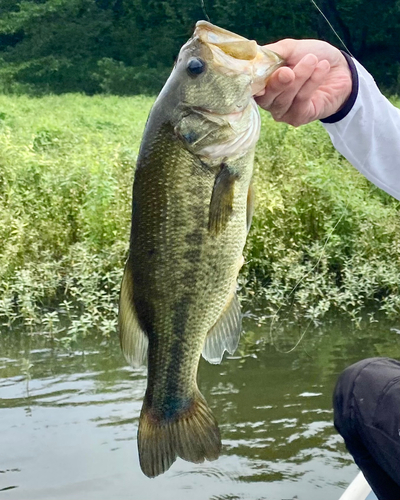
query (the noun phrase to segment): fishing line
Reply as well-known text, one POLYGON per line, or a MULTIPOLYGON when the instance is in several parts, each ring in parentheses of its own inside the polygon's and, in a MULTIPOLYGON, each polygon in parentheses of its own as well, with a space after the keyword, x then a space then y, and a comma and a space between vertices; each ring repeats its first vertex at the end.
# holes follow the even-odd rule
MULTIPOLYGON (((296 284, 287 297, 288 300, 290 298, 300 285, 316 268, 319 264, 325 252, 325 250, 335 230, 343 218, 348 205, 347 202, 345 209, 326 239, 320 255, 316 263, 296 284)), ((273 327, 278 317, 279 313, 284 306, 283 303, 272 318, 270 329, 270 340, 279 353, 288 354, 295 350, 303 339, 310 327, 313 320, 310 320, 306 328, 299 338, 295 345, 290 349, 286 351, 280 350, 275 343, 273 333, 273 327)), ((353 55, 332 25, 327 17, 314 0, 311 0, 312 3, 325 20, 331 29, 348 53, 353 57, 353 55)), ((201 6, 204 14, 208 22, 212 22, 211 21, 206 9, 204 0, 200 0, 201 6)))
MULTIPOLYGON (((326 240, 323 247, 320 257, 316 263, 296 284, 289 294, 288 299, 290 298, 299 286, 315 269, 319 264, 325 252, 326 247, 330 239, 336 228, 343 218, 348 205, 348 202, 341 216, 331 231, 326 240)), ((294 351, 298 346, 303 339, 309 328, 312 322, 312 318, 306 328, 299 338, 295 345, 290 349, 286 351, 280 350, 275 344, 273 333, 273 326, 277 319, 278 315, 280 311, 284 305, 282 304, 278 309, 278 310, 272 318, 270 329, 270 340, 279 353, 288 354, 294 351)), ((323 17, 333 32, 350 55, 354 57, 342 39, 332 25, 327 17, 321 9, 314 0, 311 0, 312 3, 319 12, 323 17)))
MULTIPOLYGON (((320 255, 316 263, 305 275, 300 278, 294 287, 289 294, 287 298, 288 299, 290 298, 299 286, 316 268, 319 264, 325 252, 326 247, 332 236, 337 227, 343 218, 346 210, 348 206, 349 202, 347 202, 342 214, 329 234, 326 239, 320 255)), ((288 354, 294 351, 298 346, 303 339, 309 328, 312 322, 312 318, 307 326, 305 330, 300 336, 297 342, 293 347, 286 351, 280 350, 275 343, 273 334, 272 329, 280 311, 284 305, 282 304, 278 309, 278 310, 272 318, 270 329, 270 338, 272 345, 274 345, 278 352, 284 354, 288 354)))
POLYGON ((312 3, 323 17, 336 36, 350 55, 353 57, 354 57, 342 39, 336 31, 326 16, 321 9, 316 3, 315 0, 311 0, 312 3))
POLYGON ((200 0, 201 2, 201 4, 203 12, 207 19, 207 21, 211 23, 210 17, 208 16, 205 5, 204 0, 200 0))

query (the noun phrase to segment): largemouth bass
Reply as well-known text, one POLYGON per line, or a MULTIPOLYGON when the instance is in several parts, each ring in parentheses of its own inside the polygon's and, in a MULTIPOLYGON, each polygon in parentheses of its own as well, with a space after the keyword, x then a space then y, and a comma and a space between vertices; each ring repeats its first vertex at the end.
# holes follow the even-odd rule
POLYGON ((220 363, 225 350, 232 354, 238 345, 241 329, 240 305, 236 295, 236 280, 243 261, 242 254, 252 214, 252 196, 251 179, 255 145, 259 137, 260 119, 257 107, 252 96, 263 88, 268 76, 283 63, 278 55, 259 47, 257 43, 203 21, 198 21, 192 38, 181 48, 175 67, 151 110, 141 144, 134 181, 130 248, 121 288, 119 322, 121 345, 126 358, 134 367, 148 362, 148 381, 139 423, 138 445, 141 468, 146 476, 153 477, 167 471, 178 456, 194 463, 217 459, 221 450, 220 434, 216 420, 197 386, 197 373, 200 356, 213 363, 220 363))

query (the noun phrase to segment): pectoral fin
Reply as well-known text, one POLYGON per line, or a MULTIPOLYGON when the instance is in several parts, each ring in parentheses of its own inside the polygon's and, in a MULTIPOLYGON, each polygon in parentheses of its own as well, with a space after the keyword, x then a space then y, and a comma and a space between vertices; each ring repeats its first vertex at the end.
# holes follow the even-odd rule
POLYGON ((208 228, 211 234, 217 235, 226 227, 233 210, 233 206, 235 183, 239 175, 231 171, 227 165, 223 164, 222 163, 220 171, 216 177, 210 202, 209 219, 208 228))
POLYGON ((240 304, 236 293, 234 293, 221 315, 215 324, 210 330, 207 336, 203 349, 202 355, 207 361, 213 364, 217 364, 221 362, 225 350, 232 354, 235 352, 239 342, 242 325, 242 317, 240 309, 240 304))
POLYGON ((128 363, 134 367, 138 367, 146 363, 148 344, 148 338, 139 323, 133 300, 133 281, 131 272, 129 268, 129 260, 125 268, 121 287, 119 307, 119 328, 121 348, 128 363))
POLYGON ((246 218, 247 228, 247 232, 249 232, 251 225, 253 215, 254 211, 255 193, 253 182, 251 182, 248 190, 247 201, 247 209, 246 218))

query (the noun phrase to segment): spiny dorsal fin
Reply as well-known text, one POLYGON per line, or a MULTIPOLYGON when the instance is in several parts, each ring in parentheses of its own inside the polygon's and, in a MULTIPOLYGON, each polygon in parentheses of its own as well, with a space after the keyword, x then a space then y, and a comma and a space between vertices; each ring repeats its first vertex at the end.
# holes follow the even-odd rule
POLYGON ((238 178, 238 174, 231 171, 227 165, 223 163, 220 171, 216 177, 210 202, 209 221, 208 228, 211 234, 217 235, 225 228, 232 213, 233 207, 234 192, 235 182, 238 178))
POLYGON ((128 363, 134 367, 138 367, 146 363, 148 344, 148 338, 139 323, 133 300, 133 281, 131 272, 129 268, 129 260, 127 261, 122 281, 119 305, 119 328, 121 348, 128 363))
POLYGON ((234 293, 218 320, 208 333, 203 349, 202 356, 209 362, 213 364, 219 364, 221 361, 225 350, 232 354, 235 352, 239 342, 242 325, 241 321, 242 317, 240 309, 240 304, 236 293, 234 293))
POLYGON ((251 225, 253 215, 254 211, 255 195, 255 191, 254 186, 252 180, 249 186, 247 198, 247 209, 246 218, 247 228, 247 232, 249 232, 251 225))

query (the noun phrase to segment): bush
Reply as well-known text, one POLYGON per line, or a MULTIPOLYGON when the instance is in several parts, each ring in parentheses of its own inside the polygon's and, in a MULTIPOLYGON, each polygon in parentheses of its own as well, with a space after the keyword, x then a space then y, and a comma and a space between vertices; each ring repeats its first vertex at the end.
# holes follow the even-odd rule
MULTIPOLYGON (((21 321, 32 331, 52 335, 69 327, 67 335, 82 335, 94 327, 107 335, 116 330, 118 292, 129 238, 133 173, 142 133, 153 99, 140 96, 131 98, 70 95, 35 98, 24 96, 0 96, 0 316, 5 326, 21 321)), ((264 113, 262 132, 256 155, 255 178, 258 202, 246 249, 246 263, 240 275, 241 295, 253 305, 255 297, 266 300, 266 314, 275 314, 279 309, 317 322, 329 311, 338 310, 357 321, 372 306, 390 316, 399 315, 400 235, 399 203, 372 185, 352 168, 333 148, 326 133, 318 122, 298 129, 274 122, 264 113)))
POLYGON ((270 117, 264 115, 263 130, 258 149, 255 174, 259 203, 247 244, 247 264, 244 270, 246 287, 266 299, 267 308, 272 314, 282 307, 287 315, 289 305, 292 314, 305 316, 317 322, 329 310, 335 309, 344 312, 358 322, 366 308, 373 307, 384 311, 389 315, 398 315, 400 311, 399 289, 400 253, 399 203, 367 181, 334 150, 327 135, 318 122, 296 129, 287 125, 274 123, 270 117))
POLYGON ((116 299, 128 242, 130 223, 130 204, 133 175, 141 134, 153 99, 138 97, 134 99, 98 96, 93 98, 76 95, 68 95, 63 97, 51 96, 35 99, 24 96, 0 97, 0 282, 0 315, 9 326, 15 321, 22 321, 35 331, 59 328, 65 318, 79 323, 82 314, 92 314, 91 327, 109 325, 108 332, 116 320, 116 299))
POLYGON ((102 91, 108 94, 123 95, 135 95, 139 94, 150 95, 154 95, 160 91, 170 71, 164 68, 150 68, 146 66, 136 67, 128 67, 123 62, 114 60, 109 58, 103 58, 98 63, 98 70, 95 75, 100 87, 102 91))

